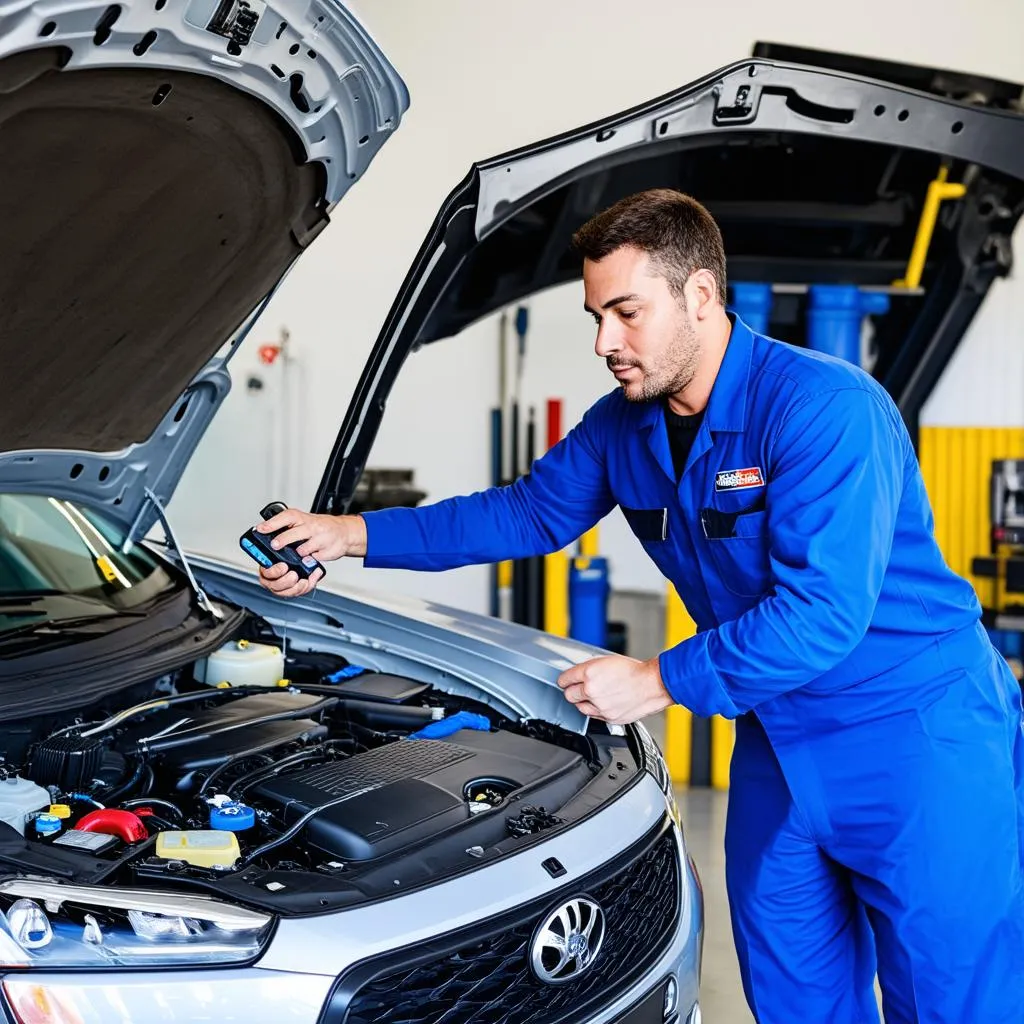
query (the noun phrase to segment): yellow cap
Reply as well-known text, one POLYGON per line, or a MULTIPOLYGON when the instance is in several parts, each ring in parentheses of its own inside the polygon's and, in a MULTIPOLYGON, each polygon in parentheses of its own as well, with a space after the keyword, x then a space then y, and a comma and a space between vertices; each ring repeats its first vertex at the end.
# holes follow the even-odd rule
POLYGON ((282 688, 289 687, 291 684, 290 680, 286 678, 282 678, 277 681, 276 684, 277 687, 282 688))
POLYGON ((231 688, 231 683, 225 680, 220 682, 216 684, 215 688, 231 688))
POLYGON ((61 819, 68 819, 71 815, 71 808, 65 804, 52 804, 49 808, 49 813, 61 819))
POLYGON ((237 647, 239 650, 243 650, 247 649, 249 645, 249 641, 243 639, 237 640, 237 647))

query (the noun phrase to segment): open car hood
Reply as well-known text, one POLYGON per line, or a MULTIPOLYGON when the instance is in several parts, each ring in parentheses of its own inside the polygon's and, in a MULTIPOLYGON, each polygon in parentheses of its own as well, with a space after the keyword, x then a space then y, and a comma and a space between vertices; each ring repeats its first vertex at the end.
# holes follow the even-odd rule
POLYGON ((4 391, 0 409, 0 490, 42 493, 86 502, 128 526, 142 509, 147 488, 166 502, 230 384, 224 364, 290 267, 327 224, 330 211, 367 167, 409 106, 403 81, 357 21, 336 0, 189 0, 108 5, 79 0, 61 4, 0 0, 0 338, 4 391))
POLYGON ((414 347, 446 337, 505 305, 580 276, 581 266, 569 247, 572 232, 593 214, 632 192, 658 186, 679 188, 704 202, 723 228, 730 280, 771 282, 778 290, 773 326, 790 342, 803 340, 802 293, 814 283, 848 283, 892 290, 889 313, 874 320, 877 358, 872 371, 895 398, 913 435, 919 412, 993 282, 1012 266, 1011 234, 1024 206, 1024 118, 1021 86, 973 76, 759 43, 753 56, 625 113, 476 165, 447 199, 401 288, 355 392, 314 501, 314 510, 340 512, 349 508, 396 375, 414 347), (942 204, 917 286, 892 288, 906 273, 930 184, 943 176, 966 187, 962 198, 942 204))

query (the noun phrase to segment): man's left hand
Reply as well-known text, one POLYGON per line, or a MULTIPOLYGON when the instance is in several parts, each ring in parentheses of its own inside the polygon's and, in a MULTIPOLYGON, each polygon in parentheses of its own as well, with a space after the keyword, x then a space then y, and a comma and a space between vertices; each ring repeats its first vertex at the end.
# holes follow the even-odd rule
POLYGON ((642 661, 618 655, 609 655, 586 661, 564 672, 557 680, 566 698, 587 716, 600 719, 610 724, 629 724, 669 707, 673 702, 662 681, 658 659, 642 661))

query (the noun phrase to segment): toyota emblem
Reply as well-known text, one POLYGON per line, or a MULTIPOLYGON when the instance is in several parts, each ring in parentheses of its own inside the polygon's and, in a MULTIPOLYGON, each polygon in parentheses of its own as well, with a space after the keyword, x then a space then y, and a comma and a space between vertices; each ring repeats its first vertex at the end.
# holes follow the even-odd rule
POLYGON ((597 903, 588 898, 580 896, 573 898, 556 909, 543 920, 534 934, 530 948, 531 966, 538 979, 547 984, 560 984, 577 979, 592 965, 599 953, 605 934, 605 923, 603 911, 597 903))

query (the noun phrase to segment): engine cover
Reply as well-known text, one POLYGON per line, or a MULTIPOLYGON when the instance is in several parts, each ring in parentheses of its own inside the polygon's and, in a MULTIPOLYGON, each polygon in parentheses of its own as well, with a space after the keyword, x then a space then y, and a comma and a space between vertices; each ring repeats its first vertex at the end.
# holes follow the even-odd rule
POLYGON ((286 822, 292 823, 307 812, 339 798, 344 801, 322 811, 305 826, 307 843, 344 861, 368 861, 396 852, 465 822, 472 816, 465 794, 467 787, 481 780, 497 780, 522 792, 574 769, 583 760, 572 751, 507 732, 485 733, 463 729, 448 740, 402 740, 332 763, 278 776, 253 788, 251 798, 281 806, 286 822))

